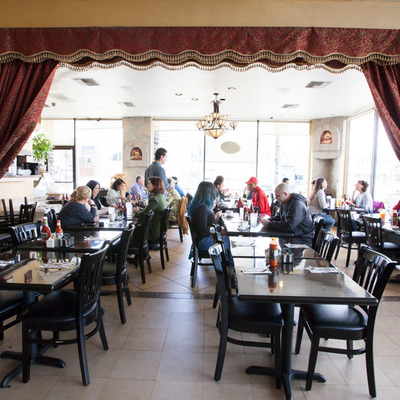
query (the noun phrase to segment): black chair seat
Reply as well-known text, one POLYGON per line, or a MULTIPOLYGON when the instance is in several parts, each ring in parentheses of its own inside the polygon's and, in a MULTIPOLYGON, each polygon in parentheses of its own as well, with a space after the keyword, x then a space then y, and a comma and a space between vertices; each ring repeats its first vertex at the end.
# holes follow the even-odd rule
POLYGON ((261 331, 269 332, 272 327, 283 327, 283 318, 280 305, 277 303, 271 303, 267 304, 261 303, 241 302, 235 297, 230 297, 228 302, 229 328, 238 331, 253 333, 258 333, 261 331))
MULTIPOLYGON (((44 297, 41 301, 36 303, 22 315, 23 322, 28 322, 31 327, 37 326, 44 330, 58 331, 60 326, 62 326, 62 330, 69 330, 76 329, 76 318, 78 297, 76 292, 68 291, 55 291, 44 297)), ((91 320, 95 320, 94 312, 97 306, 97 302, 94 302, 91 307, 88 308, 83 311, 83 317, 86 326, 91 320)))
POLYGON ((390 242, 383 242, 383 250, 386 252, 400 253, 400 246, 397 245, 397 244, 390 242))
POLYGON ((115 263, 107 262, 105 262, 103 268, 102 280, 106 278, 115 277, 116 275, 116 273, 117 267, 115 263))
MULTIPOLYGON (((354 231, 353 230, 351 240, 352 238, 352 242, 365 242, 365 237, 366 239, 365 232, 358 231, 354 231)), ((350 238, 350 236, 346 234, 342 234, 342 240, 348 242, 350 238)))
POLYGON ((355 340, 362 339, 365 335, 365 330, 368 322, 366 314, 362 311, 354 307, 345 305, 303 305, 302 310, 305 317, 313 327, 313 331, 321 337, 327 337, 345 340, 355 340))
POLYGON ((23 292, 21 291, 6 291, 0 290, 0 320, 4 320, 16 314, 18 310, 22 310, 23 292))

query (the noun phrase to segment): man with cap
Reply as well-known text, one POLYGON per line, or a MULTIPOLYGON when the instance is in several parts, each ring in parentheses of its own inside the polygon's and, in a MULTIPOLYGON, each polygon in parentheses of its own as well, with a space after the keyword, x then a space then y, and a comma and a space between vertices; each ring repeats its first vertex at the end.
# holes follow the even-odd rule
POLYGON ((259 209, 259 213, 266 214, 271 217, 271 211, 267 196, 263 190, 258 186, 258 179, 255 177, 251 177, 246 183, 248 187, 248 189, 254 193, 252 200, 253 204, 254 207, 258 207, 259 209))

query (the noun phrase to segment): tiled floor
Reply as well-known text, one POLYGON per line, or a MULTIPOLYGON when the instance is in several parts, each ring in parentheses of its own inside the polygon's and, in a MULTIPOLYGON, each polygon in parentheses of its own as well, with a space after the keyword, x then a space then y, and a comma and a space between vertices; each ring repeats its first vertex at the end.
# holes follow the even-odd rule
MULTIPOLYGON (((97 336, 87 340, 89 370, 91 383, 87 388, 82 385, 76 347, 72 345, 49 350, 47 354, 62 358, 68 365, 63 369, 34 365, 31 370, 31 381, 24 385, 19 377, 12 381, 10 388, 0 389, 0 399, 82 399, 187 400, 284 399, 283 391, 276 390, 272 378, 248 375, 244 372, 246 367, 253 364, 272 365, 274 360, 269 351, 255 348, 245 348, 228 344, 228 349, 221 381, 216 383, 213 379, 219 337, 215 326, 216 312, 212 307, 212 297, 215 286, 212 267, 200 267, 198 282, 195 289, 191 290, 189 281, 190 263, 188 259, 190 238, 185 236, 183 245, 179 241, 177 230, 170 230, 169 235, 170 260, 165 270, 161 270, 158 252, 152 252, 152 274, 147 274, 146 285, 141 284, 139 271, 131 266, 129 271, 133 305, 126 307, 127 323, 123 326, 119 320, 115 296, 102 296, 105 326, 110 349, 104 352, 97 336)), ((380 306, 376 327, 375 344, 375 356, 378 399, 395 400, 400 399, 400 285, 390 283, 380 306)), ((364 356, 355 357, 352 361, 341 355, 329 355, 320 353, 316 369, 327 377, 327 383, 314 383, 311 391, 307 392, 303 381, 292 382, 294 400, 331 399, 369 399, 364 356)), ((0 351, 21 348, 20 325, 6 331, 5 339, 0 345, 0 351)), ((293 368, 307 369, 309 341, 304 337, 301 354, 293 356, 293 368)), ((4 375, 16 362, 0 358, 0 375, 4 375)), ((342 250, 336 265, 343 266, 346 251, 342 250)))

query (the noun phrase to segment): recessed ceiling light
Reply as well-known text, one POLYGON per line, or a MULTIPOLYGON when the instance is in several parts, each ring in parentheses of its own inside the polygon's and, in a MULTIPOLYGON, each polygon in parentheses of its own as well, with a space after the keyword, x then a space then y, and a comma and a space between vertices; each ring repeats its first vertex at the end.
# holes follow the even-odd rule
POLYGON ((175 93, 176 96, 182 96, 182 93, 175 93))
POLYGON ((130 108, 137 107, 131 102, 119 102, 120 105, 126 107, 130 108))
POLYGON ((228 90, 236 90, 236 87, 228 87, 228 90))
POLYGON ((191 98, 192 101, 198 101, 198 98, 196 97, 191 98))

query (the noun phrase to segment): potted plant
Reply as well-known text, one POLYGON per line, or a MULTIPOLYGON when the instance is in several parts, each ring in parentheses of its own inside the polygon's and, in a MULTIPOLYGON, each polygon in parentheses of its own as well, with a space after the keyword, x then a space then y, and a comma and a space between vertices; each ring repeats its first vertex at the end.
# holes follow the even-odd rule
POLYGON ((53 150, 53 147, 49 139, 42 133, 39 134, 33 137, 32 142, 33 142, 32 146, 33 154, 34 159, 39 163, 40 163, 44 164, 47 159, 48 159, 50 154, 53 150))

